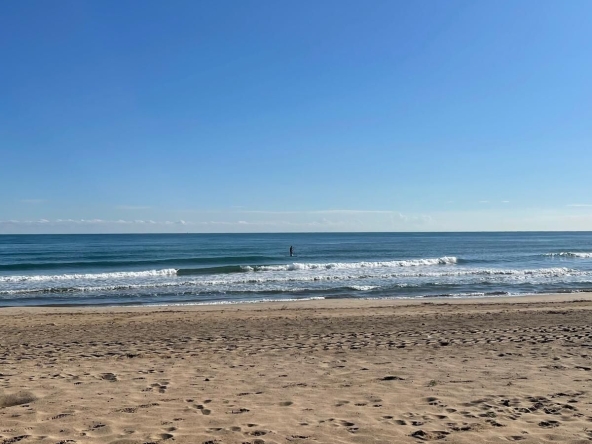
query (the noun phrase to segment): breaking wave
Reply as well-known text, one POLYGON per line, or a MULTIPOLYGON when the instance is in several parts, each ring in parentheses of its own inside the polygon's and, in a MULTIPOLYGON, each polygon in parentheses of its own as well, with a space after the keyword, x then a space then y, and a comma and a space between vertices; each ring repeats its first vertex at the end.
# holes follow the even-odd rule
POLYGON ((592 271, 584 271, 561 267, 540 269, 466 269, 462 270, 382 272, 370 273, 360 269, 332 272, 323 270, 324 274, 275 272, 232 275, 222 275, 218 278, 201 276, 182 278, 177 276, 174 269, 142 272, 108 273, 89 275, 32 276, 27 278, 38 278, 31 281, 15 281, 24 286, 4 289, 0 286, 0 295, 9 295, 50 293, 131 292, 142 290, 152 293, 162 291, 186 291, 198 293, 209 293, 214 292, 231 293, 237 290, 241 292, 275 291, 280 285, 283 291, 294 291, 294 287, 304 284, 323 284, 322 291, 334 290, 343 286, 356 291, 368 291, 381 288, 397 288, 447 285, 459 281, 455 278, 463 278, 482 283, 508 281, 529 281, 539 279, 592 276, 592 271), (68 279, 84 276, 85 280, 69 282, 68 279))
POLYGON ((297 263, 277 265, 245 266, 240 267, 246 271, 293 271, 297 270, 334 269, 349 269, 372 268, 407 267, 442 265, 452 265, 457 263, 457 257, 446 257, 439 258, 390 261, 365 262, 343 263, 297 263))
POLYGON ((558 253, 548 253, 544 255, 546 256, 557 257, 561 257, 582 258, 592 258, 592 252, 560 252, 558 253))
POLYGON ((164 269, 162 270, 152 270, 132 272, 114 272, 106 273, 84 274, 72 274, 50 275, 38 275, 6 276, 0 276, 0 283, 13 283, 33 281, 40 282, 48 281, 71 280, 101 280, 135 278, 165 276, 177 275, 177 269, 164 269))
POLYGON ((202 275, 272 271, 319 270, 338 270, 370 268, 409 267, 440 265, 451 265, 457 263, 457 257, 442 257, 433 259, 423 259, 392 261, 344 263, 298 263, 274 265, 234 265, 189 269, 177 269, 171 268, 167 269, 127 272, 90 273, 84 274, 36 275, 0 276, 0 283, 12 283, 32 281, 38 282, 64 280, 96 280, 119 279, 166 276, 179 276, 202 275))

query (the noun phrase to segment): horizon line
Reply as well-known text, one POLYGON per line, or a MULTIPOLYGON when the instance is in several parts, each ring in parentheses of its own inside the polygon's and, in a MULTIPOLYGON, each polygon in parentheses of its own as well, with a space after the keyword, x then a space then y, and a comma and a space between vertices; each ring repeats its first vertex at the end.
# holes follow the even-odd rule
POLYGON ((98 235, 195 235, 233 235, 256 234, 447 234, 486 233, 592 233, 592 230, 476 230, 452 231, 445 230, 441 231, 296 231, 292 232, 288 231, 282 232, 217 232, 125 232, 103 233, 94 233, 90 232, 84 233, 0 233, 0 236, 39 236, 98 235))

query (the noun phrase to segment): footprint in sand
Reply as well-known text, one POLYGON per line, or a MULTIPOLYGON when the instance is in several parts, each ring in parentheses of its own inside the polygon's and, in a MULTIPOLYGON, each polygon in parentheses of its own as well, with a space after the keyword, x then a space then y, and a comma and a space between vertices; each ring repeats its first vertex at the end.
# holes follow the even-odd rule
POLYGON ((385 381, 400 381, 405 379, 397 376, 390 375, 382 378, 380 378, 380 380, 385 381))
POLYGON ((165 393, 167 388, 168 383, 161 383, 163 384, 157 383, 151 384, 150 388, 156 389, 161 393, 165 393))
POLYGON ((56 420, 71 416, 73 414, 66 413, 62 413, 64 414, 59 414, 55 416, 51 417, 51 420, 56 420))
POLYGON ((209 415, 211 414, 211 410, 207 409, 202 405, 196 405, 198 406, 194 406, 199 410, 200 410, 203 415, 209 415))
POLYGON ((252 436, 263 436, 267 434, 267 432, 262 430, 256 430, 249 433, 252 436))
POLYGON ((105 373, 101 374, 101 379, 111 382, 116 382, 118 379, 116 375, 112 373, 105 373))
POLYGON ((1 442, 4 444, 10 444, 15 443, 24 439, 28 438, 31 435, 20 435, 22 436, 17 436, 13 438, 9 438, 1 442))
POLYGON ((409 435, 412 437, 423 440, 439 440, 445 438, 448 434, 449 436, 449 432, 443 431, 439 431, 427 432, 423 430, 418 430, 409 435))
POLYGON ((155 435, 150 439, 159 440, 166 440, 174 438, 174 435, 173 435, 169 433, 162 433, 160 434, 155 435))

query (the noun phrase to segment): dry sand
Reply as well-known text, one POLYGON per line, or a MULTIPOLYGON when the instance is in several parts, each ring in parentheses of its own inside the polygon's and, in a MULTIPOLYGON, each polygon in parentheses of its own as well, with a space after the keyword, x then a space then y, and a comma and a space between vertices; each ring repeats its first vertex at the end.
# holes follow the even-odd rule
POLYGON ((220 307, 84 309, 0 309, 0 444, 17 443, 266 443, 415 443, 434 440, 451 443, 509 442, 538 443, 544 442, 585 443, 592 442, 592 296, 565 296, 431 303, 391 301, 329 301, 220 307))

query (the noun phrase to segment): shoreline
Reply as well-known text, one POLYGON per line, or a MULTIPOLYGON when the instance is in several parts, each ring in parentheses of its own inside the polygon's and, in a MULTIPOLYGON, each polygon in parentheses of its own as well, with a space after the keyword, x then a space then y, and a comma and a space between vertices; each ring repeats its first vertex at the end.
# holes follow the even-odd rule
POLYGON ((18 313, 60 313, 95 312, 100 313, 182 311, 252 311, 292 309, 356 309, 386 307, 399 307, 425 305, 492 305, 515 304, 542 304, 565 303, 583 301, 592 301, 592 292, 576 292, 572 293, 548 293, 508 296, 482 296, 466 298, 444 298, 438 297, 406 298, 344 298, 289 300, 217 303, 198 303, 155 305, 107 305, 101 306, 93 305, 19 306, 0 307, 0 316, 18 313))

